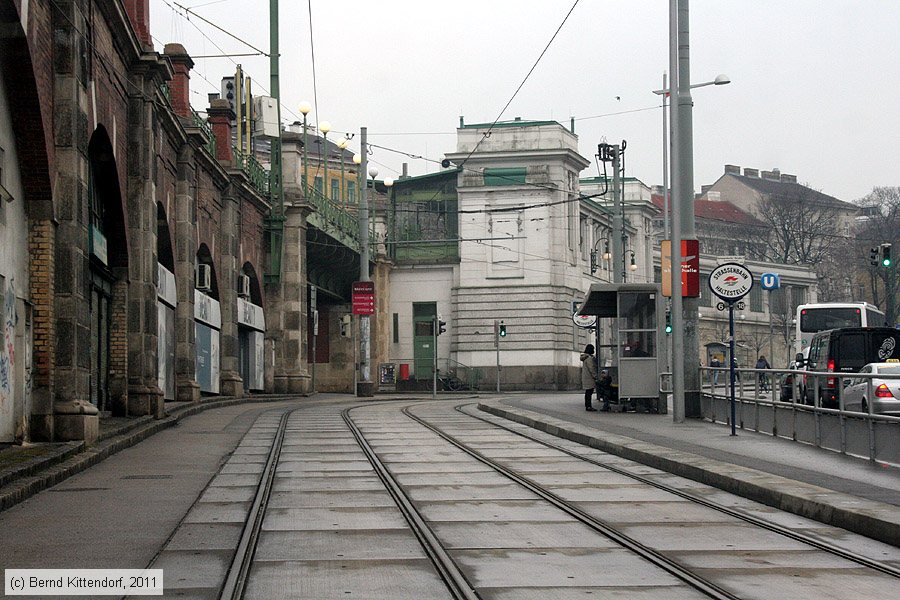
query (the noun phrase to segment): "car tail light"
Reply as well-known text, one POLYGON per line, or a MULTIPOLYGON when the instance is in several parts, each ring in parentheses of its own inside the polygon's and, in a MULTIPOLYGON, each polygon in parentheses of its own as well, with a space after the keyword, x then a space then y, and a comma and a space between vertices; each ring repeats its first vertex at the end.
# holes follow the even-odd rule
POLYGON ((886 384, 882 383, 876 388, 875 392, 875 396, 879 398, 892 398, 893 394, 892 393, 886 384))
MULTIPOLYGON (((833 358, 830 358, 827 363, 827 372, 834 372, 835 362, 833 358)), ((826 385, 831 388, 836 387, 836 378, 828 378, 826 385)))

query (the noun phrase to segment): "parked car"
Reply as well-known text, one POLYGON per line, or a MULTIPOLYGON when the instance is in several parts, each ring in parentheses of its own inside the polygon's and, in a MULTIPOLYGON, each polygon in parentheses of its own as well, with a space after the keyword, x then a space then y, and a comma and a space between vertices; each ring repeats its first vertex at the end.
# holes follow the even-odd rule
POLYGON ((868 413, 870 405, 873 414, 879 414, 900 416, 900 362, 879 362, 865 365, 860 371, 861 374, 894 375, 899 377, 891 379, 875 377, 871 379, 871 389, 868 384, 869 378, 851 378, 849 386, 845 388, 843 395, 845 409, 860 412, 868 413))
POLYGON ((820 399, 821 405, 828 408, 838 408, 838 386, 843 385, 848 373, 858 373, 865 365, 872 363, 900 361, 900 330, 886 327, 855 327, 829 330, 816 333, 811 341, 808 360, 803 362, 807 371, 835 373, 835 376, 804 376, 807 381, 804 397, 807 403, 812 404, 817 393, 820 399))

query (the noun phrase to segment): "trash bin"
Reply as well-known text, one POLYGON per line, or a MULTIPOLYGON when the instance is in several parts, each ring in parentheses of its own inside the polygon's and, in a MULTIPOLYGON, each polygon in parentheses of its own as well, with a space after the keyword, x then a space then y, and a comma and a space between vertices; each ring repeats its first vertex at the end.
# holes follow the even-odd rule
POLYGON ((401 363, 399 366, 399 379, 402 381, 408 381, 410 377, 410 369, 409 364, 405 363, 401 363))

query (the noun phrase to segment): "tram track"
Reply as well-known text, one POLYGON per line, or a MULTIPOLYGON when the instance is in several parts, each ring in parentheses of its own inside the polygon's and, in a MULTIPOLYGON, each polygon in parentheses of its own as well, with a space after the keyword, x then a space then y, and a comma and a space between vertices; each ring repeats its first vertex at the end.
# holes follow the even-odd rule
POLYGON ((545 487, 486 456, 412 413, 407 406, 402 410, 403 414, 435 433, 449 443, 522 486, 564 512, 637 555, 671 574, 693 588, 716 600, 739 600, 739 598, 715 584, 697 575, 661 553, 600 521, 572 503, 565 500, 545 487))
MULTIPOLYGON (((439 411, 420 415, 431 405, 417 403, 393 408, 364 406, 345 408, 333 414, 347 429, 347 440, 356 444, 374 473, 373 481, 379 481, 422 550, 427 561, 451 598, 459 600, 474 600, 493 595, 482 590, 484 583, 473 569, 472 554, 459 553, 459 544, 441 538, 445 532, 423 504, 422 486, 437 485, 403 481, 403 474, 415 473, 398 468, 396 452, 409 452, 396 447, 416 448, 414 440, 422 439, 423 434, 410 433, 420 428, 435 440, 424 444, 423 452, 433 452, 444 443, 482 465, 485 472, 495 473, 530 496, 565 515, 605 542, 581 541, 577 548, 619 549, 641 559, 645 569, 654 567, 668 575, 654 575, 677 581, 681 589, 719 600, 744 598, 745 594, 715 573, 690 564, 690 560, 648 538, 637 530, 624 531, 619 523, 606 521, 584 505, 583 501, 566 498, 566 485, 540 483, 537 471, 532 477, 517 468, 516 459, 488 455, 500 448, 505 452, 524 447, 503 442, 502 436, 479 447, 478 442, 464 439, 470 431, 476 437, 495 430, 535 444, 536 456, 545 450, 628 479, 758 528, 893 578, 900 578, 900 570, 893 566, 730 507, 719 504, 628 470, 579 453, 576 449, 547 440, 548 434, 530 433, 471 412, 471 405, 439 406, 439 411), (362 426, 354 421, 354 411, 367 411, 362 426), (384 425, 372 426, 374 416, 384 420, 384 425), (479 423, 479 427, 466 427, 467 418, 479 423), (374 444, 366 435, 374 434, 374 444)), ((243 598, 249 581, 256 578, 254 556, 263 532, 263 523, 274 486, 289 419, 295 411, 287 411, 281 416, 236 550, 219 597, 225 599, 243 598)), ((487 513, 468 524, 482 522, 489 523, 492 517, 487 513)), ((474 500, 481 484, 473 483, 472 491, 474 500)), ((460 468, 459 473, 470 473, 470 468, 460 468)))
MULTIPOLYGON (((518 436, 607 470, 713 510, 752 525, 805 544, 843 559, 900 579, 900 569, 799 532, 754 516, 742 511, 718 504, 671 486, 666 485, 635 473, 579 454, 559 444, 554 444, 483 417, 466 412, 462 410, 465 405, 457 405, 454 409, 459 413, 499 428, 518 436)), ((404 413, 440 435, 444 435, 418 417, 409 414, 408 409, 404 409, 404 413)), ((457 442, 445 437, 455 446, 457 442)), ((464 450, 464 446, 457 446, 464 450)))
POLYGON ((242 598, 261 530, 272 489, 279 457, 284 443, 285 433, 290 416, 294 411, 286 411, 280 419, 266 463, 233 559, 219 596, 221 600, 235 600, 242 598))

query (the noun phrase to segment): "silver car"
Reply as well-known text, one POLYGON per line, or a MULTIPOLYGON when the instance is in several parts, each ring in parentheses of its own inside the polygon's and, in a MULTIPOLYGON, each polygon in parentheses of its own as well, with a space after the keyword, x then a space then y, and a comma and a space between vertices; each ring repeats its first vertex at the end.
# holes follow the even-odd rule
POLYGON ((851 378, 843 393, 845 410, 868 413, 871 404, 873 414, 880 414, 900 416, 900 363, 871 363, 864 366, 858 373, 862 374, 887 375, 891 378, 874 377, 870 378, 851 378), (872 381, 870 389, 868 381, 872 381))

